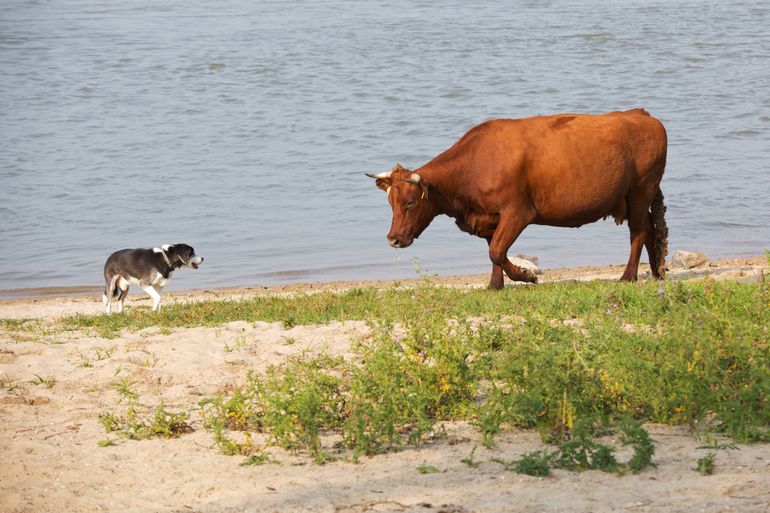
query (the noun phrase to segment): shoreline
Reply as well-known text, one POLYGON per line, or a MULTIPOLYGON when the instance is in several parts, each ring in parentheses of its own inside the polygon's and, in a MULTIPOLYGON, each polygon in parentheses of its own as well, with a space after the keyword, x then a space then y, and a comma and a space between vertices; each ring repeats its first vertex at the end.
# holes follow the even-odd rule
MULTIPOLYGON (((415 277, 404 279, 363 280, 339 280, 297 283, 281 285, 251 285, 245 286, 167 291, 163 293, 163 304, 205 301, 244 300, 255 296, 303 294, 364 288, 416 287, 428 280, 435 285, 458 288, 486 288, 490 274, 415 277)), ((43 289, 37 288, 12 291, 0 291, 0 319, 47 318, 80 314, 93 315, 102 313, 101 287, 78 286, 43 289), (9 297, 10 292, 17 294, 9 297)), ((685 270, 680 269, 667 271, 667 279, 673 280, 712 277, 716 279, 732 279, 749 282, 762 279, 770 270, 766 256, 753 256, 717 259, 704 266, 685 270)), ((560 282, 602 280, 618 281, 624 269, 624 263, 602 266, 584 266, 568 268, 543 269, 538 278, 540 284, 560 282)), ((148 295, 133 286, 126 301, 126 307, 149 306, 151 301, 148 295)), ((639 281, 651 280, 648 263, 639 265, 639 281)), ((530 285, 506 280, 506 287, 530 285)))
MULTIPOLYGON (((411 284, 423 282, 426 278, 439 284, 451 286, 461 286, 465 284, 472 286, 486 286, 490 273, 481 274, 458 274, 415 276, 405 278, 345 279, 312 280, 279 284, 263 284, 257 283, 199 288, 184 288, 183 283, 173 290, 168 289, 163 293, 164 297, 209 294, 227 294, 263 292, 272 292, 283 293, 297 291, 361 288, 371 286, 378 288, 392 286, 396 284, 411 284)), ((0 289, 0 303, 6 301, 72 297, 101 296, 102 285, 80 285, 0 289)), ((539 277, 539 283, 559 281, 601 279, 612 279, 612 273, 617 272, 622 275, 625 263, 616 264, 562 267, 543 269, 539 277)), ((767 266, 767 257, 760 255, 728 257, 711 260, 706 266, 685 270, 669 270, 667 274, 676 277, 681 276, 683 272, 706 274, 722 271, 728 268, 767 266)), ((640 262, 639 271, 639 280, 649 279, 649 264, 640 262)), ((141 293, 135 287, 131 290, 130 295, 141 293)), ((506 286, 511 285, 511 281, 506 278, 506 286)))

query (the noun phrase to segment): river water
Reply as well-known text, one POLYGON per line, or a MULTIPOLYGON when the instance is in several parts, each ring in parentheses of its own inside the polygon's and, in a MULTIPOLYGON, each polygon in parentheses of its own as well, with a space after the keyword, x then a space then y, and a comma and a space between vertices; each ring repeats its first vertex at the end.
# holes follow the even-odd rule
MULTIPOLYGON (((391 212, 384 196, 362 172, 389 170, 396 162, 415 168, 447 148, 469 128, 485 119, 565 112, 598 112, 644 107, 663 121, 670 137, 668 164, 662 185, 668 208, 671 249, 702 250, 712 257, 755 255, 770 247, 770 9, 767 1, 611 1, 433 2, 231 0, 211 3, 174 0, 111 2, 92 0, 3 0, 0 13, 0 289, 100 284, 103 261, 115 249, 187 242, 207 259, 199 271, 181 271, 172 284, 180 288, 415 276, 415 272, 449 274, 488 272, 487 243, 459 231, 448 218, 438 218, 411 248, 396 251, 386 244, 391 212)), ((542 267, 626 263, 629 231, 609 220, 577 229, 528 227, 510 252, 538 255, 542 267)))

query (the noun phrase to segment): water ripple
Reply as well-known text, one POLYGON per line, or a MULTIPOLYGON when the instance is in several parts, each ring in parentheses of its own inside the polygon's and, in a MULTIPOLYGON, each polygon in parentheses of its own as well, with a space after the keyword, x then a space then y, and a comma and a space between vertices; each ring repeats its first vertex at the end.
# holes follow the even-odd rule
MULTIPOLYGON (((474 124, 494 117, 519 117, 563 111, 603 111, 643 106, 663 120, 669 133, 669 162, 664 181, 672 248, 702 248, 714 256, 762 252, 770 239, 770 216, 770 170, 767 163, 770 114, 768 63, 770 8, 757 0, 600 3, 592 0, 576 0, 566 4, 526 1, 514 8, 495 2, 462 3, 301 1, 288 11, 281 2, 236 0, 215 6, 171 0, 109 4, 88 0, 42 4, 28 0, 6 0, 0 18, 0 215, 0 288, 87 284, 98 281, 102 259, 113 249, 186 240, 211 259, 210 271, 179 278, 190 287, 308 279, 413 275, 412 257, 420 258, 421 266, 444 272, 487 272, 485 243, 458 232, 449 219, 437 220, 415 246, 398 254, 384 242, 391 214, 385 197, 360 173, 388 169, 396 162, 416 168, 450 145, 474 124)), ((627 231, 605 222, 575 230, 527 228, 513 251, 539 254, 544 266, 623 262, 628 255, 627 231)))

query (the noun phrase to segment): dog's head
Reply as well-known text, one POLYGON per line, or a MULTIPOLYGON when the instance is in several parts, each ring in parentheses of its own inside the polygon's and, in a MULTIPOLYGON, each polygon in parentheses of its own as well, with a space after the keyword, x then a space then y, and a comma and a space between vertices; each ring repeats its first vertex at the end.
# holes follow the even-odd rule
POLYGON ((168 245, 162 247, 171 264, 174 268, 178 268, 185 266, 195 269, 203 262, 204 258, 195 255, 194 248, 184 243, 178 243, 180 244, 168 245))

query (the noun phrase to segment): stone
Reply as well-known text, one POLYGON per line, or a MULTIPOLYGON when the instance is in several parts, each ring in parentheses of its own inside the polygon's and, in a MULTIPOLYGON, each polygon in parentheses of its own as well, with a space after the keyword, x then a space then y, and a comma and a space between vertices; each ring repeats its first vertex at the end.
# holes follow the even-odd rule
POLYGON ((518 257, 509 257, 509 261, 514 265, 529 271, 534 274, 542 274, 541 269, 537 265, 527 258, 523 258, 516 256, 518 257))
POLYGON ((531 262, 537 266, 538 264, 539 266, 539 259, 537 256, 533 256, 518 254, 514 256, 517 258, 527 260, 531 262))
POLYGON ((709 259, 705 254, 698 252, 691 252, 678 250, 672 255, 671 266, 672 269, 690 269, 698 267, 703 267, 709 265, 709 259))

